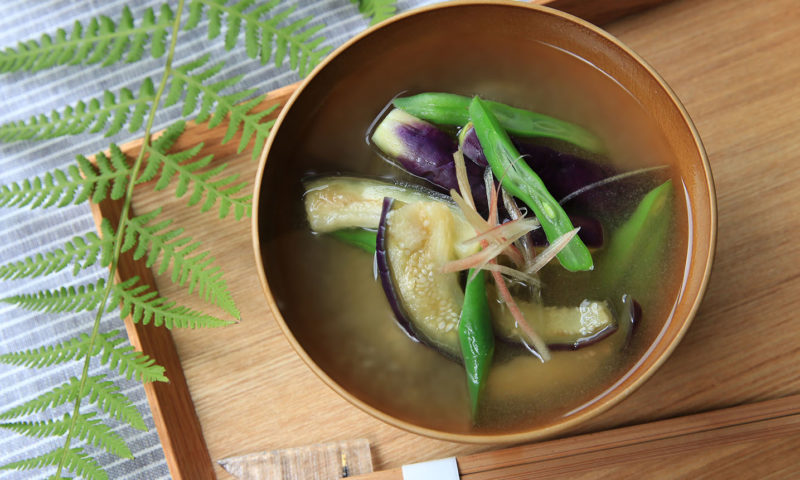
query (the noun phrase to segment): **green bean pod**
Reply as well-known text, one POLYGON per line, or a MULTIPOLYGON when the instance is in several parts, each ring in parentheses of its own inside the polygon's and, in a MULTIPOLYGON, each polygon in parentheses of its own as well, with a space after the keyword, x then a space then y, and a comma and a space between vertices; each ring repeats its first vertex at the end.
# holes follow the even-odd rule
MULTIPOLYGON (((563 208, 551 195, 538 175, 526 164, 495 116, 478 97, 474 97, 469 107, 469 114, 480 143, 495 177, 500 180, 504 189, 527 204, 535 213, 549 242, 554 241, 575 228, 563 208)), ((556 255, 564 268, 570 271, 584 271, 593 269, 593 262, 590 252, 581 239, 577 235, 556 255)))
MULTIPOLYGON (((592 153, 603 153, 605 149, 603 142, 594 134, 578 125, 542 114, 510 106, 499 102, 485 101, 486 105, 497 118, 504 129, 512 135, 519 137, 541 137, 558 139, 572 144, 592 153)), ((398 97, 393 102, 394 106, 414 116, 436 124, 463 127, 469 120, 469 107, 471 99, 465 96, 447 93, 429 92, 407 97, 398 97)))
POLYGON ((473 279, 467 283, 464 294, 464 301, 458 328, 461 349, 467 376, 468 391, 470 396, 472 419, 476 418, 481 393, 486 383, 494 352, 494 336, 487 297, 484 272, 480 270, 476 272, 470 268, 467 278, 473 279))
POLYGON ((376 249, 376 245, 377 231, 361 228, 353 228, 351 229, 346 229, 338 230, 328 233, 333 237, 342 242, 358 248, 368 253, 374 254, 376 249))
MULTIPOLYGON (((641 200, 627 221, 618 228, 612 236, 604 256, 599 260, 603 275, 603 284, 611 288, 619 288, 619 283, 625 278, 629 289, 647 285, 646 279, 653 277, 652 273, 659 261, 659 257, 667 251, 667 242, 672 212, 673 188, 671 179, 662 184, 648 192, 641 200)), ((647 292, 637 292, 636 298, 641 298, 647 292)))

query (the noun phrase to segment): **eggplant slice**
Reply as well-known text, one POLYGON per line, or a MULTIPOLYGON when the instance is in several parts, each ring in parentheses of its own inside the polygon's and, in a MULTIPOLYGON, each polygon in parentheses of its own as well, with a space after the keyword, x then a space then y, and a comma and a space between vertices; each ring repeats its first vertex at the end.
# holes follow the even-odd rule
MULTIPOLYGON (((305 182, 306 191, 304 199, 309 224, 316 233, 327 233, 349 228, 377 229, 376 254, 378 273, 388 300, 399 325, 412 339, 420 341, 451 358, 461 359, 461 350, 457 328, 464 296, 459 273, 441 273, 441 267, 447 262, 474 254, 479 248, 474 242, 465 245, 465 241, 475 236, 474 230, 451 199, 436 192, 408 184, 393 183, 371 178, 331 176, 314 178, 305 182)), ((617 331, 617 324, 606 303, 586 300, 576 307, 546 306, 537 303, 517 302, 525 317, 551 349, 577 349, 594 343, 617 331)), ((494 332, 503 340, 525 344, 525 338, 506 307, 501 302, 491 301, 494 332)))
MULTIPOLYGON (((616 332, 618 328, 616 320, 607 303, 603 301, 583 300, 579 306, 547 306, 532 302, 516 301, 526 320, 552 350, 573 350, 593 344, 616 332)), ((492 312, 493 326, 496 335, 506 341, 528 344, 525 336, 506 306, 497 300, 497 295, 492 295, 494 289, 490 289, 490 304, 492 312)))
POLYGON ((458 273, 442 273, 441 269, 444 264, 459 257, 454 247, 470 237, 459 236, 459 232, 469 230, 458 226, 464 220, 456 217, 448 207, 439 202, 419 202, 397 206, 398 202, 387 198, 384 203, 377 239, 377 264, 383 287, 400 326, 410 335, 452 358, 461 358, 461 348, 457 329, 464 297, 458 273))
POLYGON ((411 204, 421 202, 433 202, 446 206, 456 220, 455 226, 459 240, 455 245, 458 259, 475 253, 478 247, 474 245, 462 245, 462 241, 475 236, 474 231, 450 197, 428 189, 407 183, 393 182, 372 178, 345 176, 325 176, 306 180, 304 184, 305 190, 304 199, 306 214, 311 230, 317 233, 325 233, 352 228, 377 229, 380 223, 383 204, 386 197, 392 198, 404 204, 411 204))

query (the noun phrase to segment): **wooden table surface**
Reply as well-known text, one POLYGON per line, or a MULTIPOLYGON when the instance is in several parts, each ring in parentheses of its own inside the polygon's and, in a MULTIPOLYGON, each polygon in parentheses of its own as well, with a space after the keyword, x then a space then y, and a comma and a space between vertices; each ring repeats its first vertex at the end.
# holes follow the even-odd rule
MULTIPOLYGON (((800 308, 800 243, 791 235, 800 235, 800 11, 796 0, 683 0, 662 5, 604 26, 643 57, 670 83, 694 120, 708 153, 718 194, 719 224, 717 253, 710 285, 697 317, 676 351, 651 379, 620 404, 571 433, 592 432, 800 394, 800 325, 797 312, 800 308)), ((370 441, 376 470, 443 457, 490 451, 498 446, 464 445, 424 438, 387 425, 356 409, 333 392, 305 366, 278 329, 264 299, 253 262, 249 221, 218 220, 185 206, 168 191, 156 194, 149 190, 134 201, 134 210, 144 212, 161 205, 167 217, 179 218, 189 234, 204 242, 226 271, 228 284, 243 315, 240 324, 216 330, 175 331, 173 335, 212 460, 234 455, 364 436, 370 441)), ((664 477, 728 476, 775 473, 780 478, 800 462, 800 449, 786 447, 800 444, 800 433, 781 439, 706 448, 683 454, 678 461, 643 457, 637 464, 609 466, 571 478, 627 477, 644 468, 663 472, 664 477)), ((195 297, 157 277, 156 282, 162 295, 202 310, 195 297)), ((231 153, 233 168, 252 181, 257 163, 231 153)), ((231 478, 217 466, 218 478, 231 478)))

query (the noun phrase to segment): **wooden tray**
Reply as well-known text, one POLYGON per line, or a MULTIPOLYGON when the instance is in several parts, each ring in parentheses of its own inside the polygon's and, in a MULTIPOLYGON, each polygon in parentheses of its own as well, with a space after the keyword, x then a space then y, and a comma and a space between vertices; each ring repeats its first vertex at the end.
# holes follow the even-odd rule
MULTIPOLYGON (((132 343, 165 365, 171 383, 145 386, 172 476, 177 479, 231 478, 210 460, 262 450, 365 437, 371 441, 376 469, 389 471, 372 474, 369 478, 399 478, 396 468, 403 464, 458 455, 463 478, 523 478, 535 470, 549 478, 563 474, 573 478, 626 477, 641 468, 670 468, 668 476, 691 476, 707 467, 716 472, 771 472, 772 461, 784 461, 780 477, 800 462, 800 450, 786 446, 799 443, 800 368, 797 362, 800 328, 795 321, 800 287, 800 244, 791 237, 800 233, 800 175, 794 161, 800 154, 796 130, 800 116, 800 53, 797 46, 800 30, 794 0, 763 2, 719 0, 687 0, 668 3, 607 26, 608 30, 646 58, 670 83, 691 114, 706 145, 718 190, 719 234, 714 273, 702 307, 683 342, 654 377, 622 403, 571 433, 601 432, 498 451, 496 446, 464 445, 424 438, 383 424, 345 402, 311 373, 281 334, 262 295, 251 252, 249 221, 218 220, 175 199, 172 191, 139 190, 132 208, 141 213, 160 207, 206 247, 225 269, 227 282, 242 313, 241 323, 224 329, 173 332, 126 323, 132 343), (680 454, 681 469, 674 468, 674 458, 663 460, 665 454, 680 454), (633 466, 625 465, 627 459, 641 461, 633 466), (784 438, 767 440, 768 434, 784 438)), ((236 154, 237 139, 220 146, 226 125, 210 130, 203 125, 190 125, 176 149, 204 142, 208 152, 252 183, 256 167, 248 152, 236 154)), ((656 1, 584 2, 538 1, 562 8, 597 22, 610 20, 625 12, 660 2, 656 1)), ((119 277, 141 276, 168 298, 198 309, 206 309, 198 299, 128 258, 122 258, 119 277)), ((116 220, 120 205, 108 201, 96 207, 95 217, 116 220)), ((286 101, 294 85, 271 93, 264 106, 286 101)), ((140 141, 124 145, 125 152, 135 155, 140 141)))

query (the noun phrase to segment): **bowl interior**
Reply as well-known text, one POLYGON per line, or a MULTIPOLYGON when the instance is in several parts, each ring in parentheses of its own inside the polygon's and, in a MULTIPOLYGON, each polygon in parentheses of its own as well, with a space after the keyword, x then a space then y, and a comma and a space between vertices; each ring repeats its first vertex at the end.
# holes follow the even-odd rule
MULTIPOLYGON (((696 310, 709 274, 716 226, 714 196, 709 167, 701 143, 683 107, 657 74, 626 47, 595 27, 556 11, 514 2, 471 3, 444 4, 399 17, 356 38, 338 50, 308 77, 283 111, 262 156, 254 203, 254 242, 261 281, 277 320, 300 355, 325 382, 353 403, 385 421, 416 432, 459 441, 503 442, 537 438, 555 433, 599 413, 624 397, 661 363, 682 336, 696 310), (670 298, 660 319, 637 332, 634 356, 605 383, 576 404, 567 406, 548 418, 504 425, 483 431, 470 432, 436 420, 434 414, 408 412, 402 403, 387 405, 373 397, 363 383, 392 380, 353 378, 326 352, 325 315, 306 306, 297 291, 314 279, 315 254, 307 251, 301 232, 307 231, 301 199, 303 190, 300 180, 309 173, 354 172, 369 175, 397 175, 397 169, 379 159, 365 139, 372 122, 392 97, 405 92, 440 91, 482 96, 547 113, 589 127, 608 141, 611 161, 620 169, 668 163, 677 182, 678 202, 686 212, 679 221, 680 255, 672 272, 675 296, 670 298), (300 273, 288 258, 300 249, 308 259, 308 271, 300 273)), ((350 293, 353 299, 373 292, 355 291, 350 293)))

